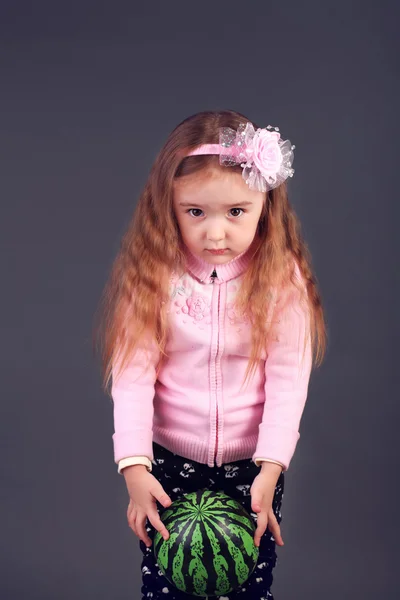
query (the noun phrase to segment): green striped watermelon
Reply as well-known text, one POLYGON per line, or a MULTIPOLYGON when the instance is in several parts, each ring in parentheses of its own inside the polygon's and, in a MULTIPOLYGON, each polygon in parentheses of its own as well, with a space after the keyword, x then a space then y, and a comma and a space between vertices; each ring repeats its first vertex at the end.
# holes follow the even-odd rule
POLYGON ((160 516, 170 535, 166 542, 157 531, 155 535, 153 547, 156 559, 160 569, 170 583, 183 592, 196 596, 207 596, 227 594, 241 585, 248 579, 255 568, 260 550, 254 544, 255 525, 249 514, 239 502, 224 493, 202 489, 195 492, 186 494, 173 502, 160 516))

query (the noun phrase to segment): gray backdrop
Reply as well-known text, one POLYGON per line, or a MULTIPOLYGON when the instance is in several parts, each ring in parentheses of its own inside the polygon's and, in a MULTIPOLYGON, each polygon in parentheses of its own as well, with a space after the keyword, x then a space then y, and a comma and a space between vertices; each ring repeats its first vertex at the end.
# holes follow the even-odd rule
POLYGON ((99 369, 92 356, 90 342, 93 313, 123 233, 154 158, 171 129, 185 117, 201 109, 236 108, 262 125, 275 124, 296 146, 291 198, 313 257, 329 325, 329 347, 324 366, 313 373, 297 451, 286 477, 282 527, 285 548, 279 548, 273 590, 276 600, 397 599, 400 593, 395 571, 399 560, 396 477, 399 468, 397 435, 399 412, 397 367, 399 324, 397 279, 399 248, 395 236, 398 215, 397 168, 399 84, 397 55, 399 48, 397 3, 349 1, 223 2, 15 2, 2 0, 0 11, 1 69, 1 312, 1 458, 1 599, 135 599, 140 597, 140 554, 137 541, 126 520, 128 493, 112 459, 112 403, 101 391, 99 369))

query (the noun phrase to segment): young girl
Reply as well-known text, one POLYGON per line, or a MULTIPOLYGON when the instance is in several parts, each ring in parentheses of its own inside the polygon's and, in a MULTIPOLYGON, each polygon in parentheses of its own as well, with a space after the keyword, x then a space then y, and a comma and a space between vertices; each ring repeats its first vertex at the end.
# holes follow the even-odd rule
POLYGON ((225 596, 213 596, 222 600, 271 599, 272 572, 276 562, 275 544, 283 545, 280 528, 284 478, 299 438, 299 426, 307 395, 312 364, 321 364, 326 345, 326 332, 320 296, 311 270, 308 250, 300 235, 298 221, 288 200, 286 179, 292 175, 293 145, 281 139, 276 127, 259 128, 236 111, 202 112, 187 118, 173 130, 155 161, 105 287, 100 325, 105 390, 112 378, 111 394, 114 406, 114 459, 125 479, 130 500, 127 515, 129 525, 140 540, 142 559, 142 598, 181 600, 194 597, 178 590, 162 575, 151 547, 156 529, 168 540, 168 532, 157 511, 167 507, 180 495, 201 489, 221 490, 240 501, 256 523, 254 542, 259 548, 259 560, 253 573, 244 584, 225 596))

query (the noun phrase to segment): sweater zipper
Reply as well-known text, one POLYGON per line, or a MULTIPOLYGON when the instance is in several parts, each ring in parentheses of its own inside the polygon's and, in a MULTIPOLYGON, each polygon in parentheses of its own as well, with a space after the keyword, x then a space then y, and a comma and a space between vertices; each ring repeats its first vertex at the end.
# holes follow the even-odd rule
MULTIPOLYGON (((214 457, 214 461, 216 462, 218 453, 218 402, 216 405, 216 441, 214 457)), ((215 279, 216 277, 217 279, 217 273, 215 267, 211 275, 212 283, 214 283, 215 279)), ((219 301, 220 289, 218 289, 218 311, 217 316, 219 322, 219 301)), ((218 340, 216 357, 218 357, 219 349, 219 333, 218 335, 218 340)))

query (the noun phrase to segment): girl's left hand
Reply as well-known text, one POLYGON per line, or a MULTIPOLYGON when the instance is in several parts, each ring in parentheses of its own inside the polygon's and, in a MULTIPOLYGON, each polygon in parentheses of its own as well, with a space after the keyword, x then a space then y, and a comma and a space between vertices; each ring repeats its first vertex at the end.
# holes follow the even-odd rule
POLYGON ((261 469, 259 474, 256 476, 250 489, 251 499, 252 497, 251 507, 253 512, 257 513, 257 526, 254 537, 254 542, 256 546, 260 546, 260 541, 267 528, 271 531, 275 541, 278 545, 283 546, 284 544, 281 534, 280 527, 273 511, 272 504, 278 477, 281 470, 280 467, 278 474, 275 465, 265 469, 261 469))

